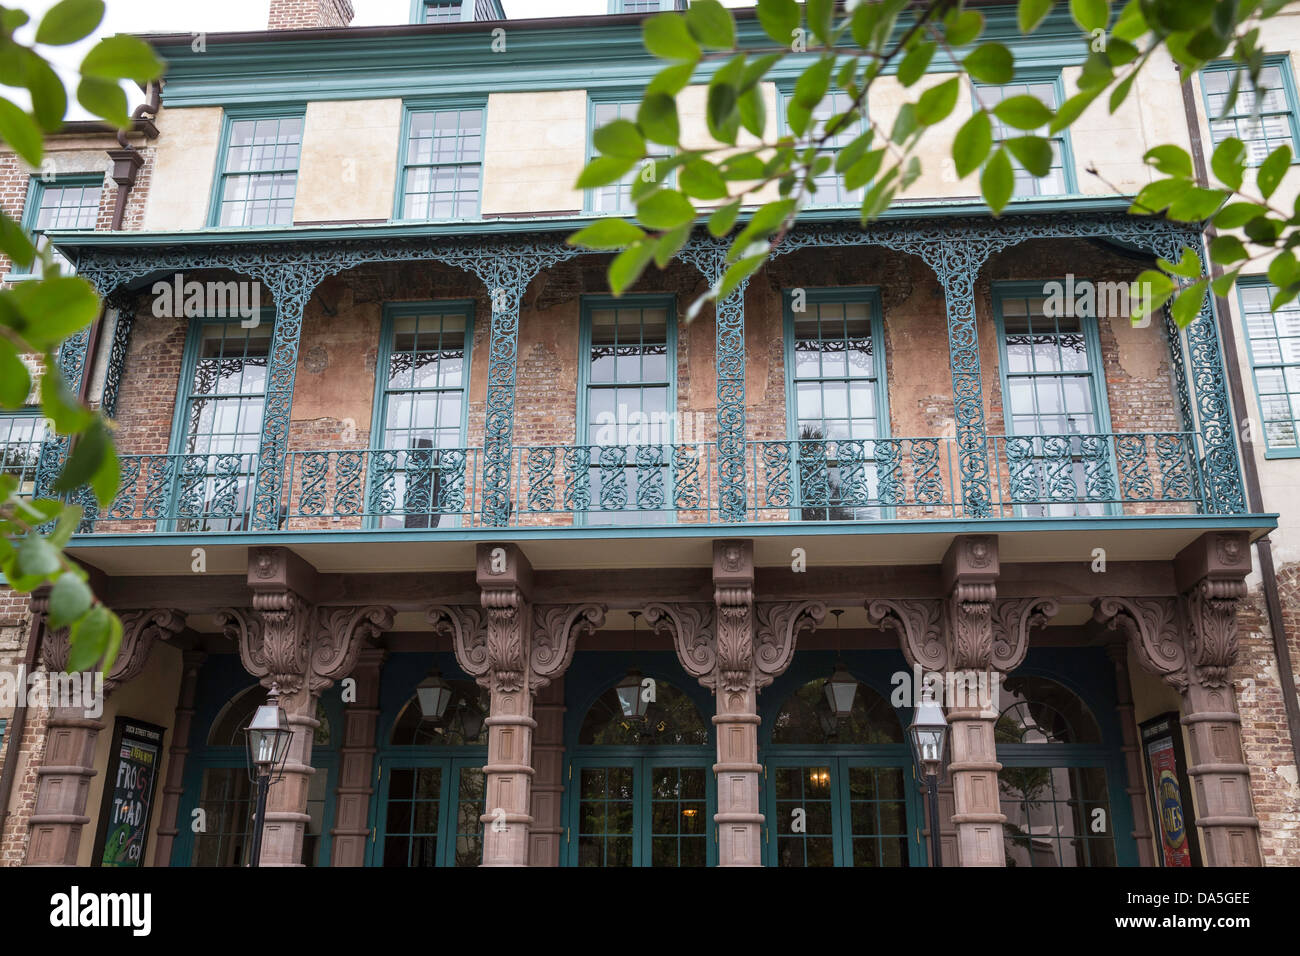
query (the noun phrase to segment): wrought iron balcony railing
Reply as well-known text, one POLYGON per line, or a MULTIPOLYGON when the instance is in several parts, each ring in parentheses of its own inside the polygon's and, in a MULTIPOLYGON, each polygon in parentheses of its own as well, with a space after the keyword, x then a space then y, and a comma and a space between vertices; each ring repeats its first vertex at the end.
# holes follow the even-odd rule
MULTIPOLYGON (((974 508, 963 493, 958 440, 950 437, 757 441, 747 443, 747 521, 761 523, 1096 516, 1146 514, 1210 514, 1194 434, 1186 431, 989 438, 988 473, 993 494, 986 507, 974 508)), ((591 527, 720 523, 718 450, 715 444, 697 442, 666 445, 516 446, 511 451, 511 499, 507 527, 591 527)), ((391 450, 348 449, 292 451, 288 456, 278 525, 281 530, 441 529, 499 527, 484 518, 481 448, 391 450)), ((88 506, 81 532, 242 532, 250 529, 257 456, 254 452, 123 456, 121 489, 108 508, 88 506)))

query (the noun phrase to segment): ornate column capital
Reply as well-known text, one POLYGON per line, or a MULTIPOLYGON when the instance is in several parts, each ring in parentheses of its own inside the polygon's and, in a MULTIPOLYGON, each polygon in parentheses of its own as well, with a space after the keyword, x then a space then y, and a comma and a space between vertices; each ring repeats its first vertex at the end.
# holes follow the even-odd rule
POLYGON ((819 601, 761 603, 755 604, 756 628, 754 660, 756 672, 756 683, 759 688, 767 686, 788 668, 793 656, 799 633, 806 630, 811 631, 821 624, 827 612, 826 603, 819 601))
MULTIPOLYGON (((137 677, 144 669, 153 646, 159 640, 170 640, 184 629, 186 620, 183 612, 175 609, 144 609, 117 611, 123 630, 122 641, 114 662, 104 679, 104 694, 110 693, 119 686, 137 677)), ((43 664, 52 672, 67 672, 70 655, 70 632, 68 628, 48 629, 41 646, 43 664)), ((40 604, 34 599, 31 606, 38 614, 47 615, 48 603, 40 604)))
POLYGON ((653 603, 645 606, 644 613, 648 624, 655 632, 667 632, 672 636, 677 656, 684 670, 704 686, 711 688, 717 659, 716 642, 713 631, 713 606, 707 604, 653 603))
POLYGON ((606 606, 600 604, 591 603, 570 605, 544 605, 534 607, 534 624, 529 661, 530 687, 534 692, 550 683, 552 679, 563 675, 572 661, 580 635, 593 633, 605 623, 606 606))
POLYGON ((1187 689, 1186 656, 1180 632, 1178 611, 1174 600, 1166 598, 1136 598, 1104 597, 1094 600, 1094 620, 1123 635, 1134 650, 1140 664, 1148 673, 1161 678, 1181 692, 1187 689))

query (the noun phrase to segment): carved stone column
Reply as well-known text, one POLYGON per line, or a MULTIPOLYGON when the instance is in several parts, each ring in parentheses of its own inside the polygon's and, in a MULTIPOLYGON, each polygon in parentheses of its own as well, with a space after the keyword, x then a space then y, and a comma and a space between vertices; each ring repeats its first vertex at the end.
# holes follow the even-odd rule
POLYGON ((166 779, 163 787, 158 837, 153 850, 152 866, 169 866, 175 839, 179 832, 180 822, 177 817, 184 788, 185 765, 190 751, 189 747, 198 677, 207 655, 202 650, 189 649, 182 653, 182 674, 173 724, 166 779))
POLYGON ((1127 643, 1116 642, 1107 645, 1107 653, 1115 666, 1117 703, 1115 708, 1121 729, 1127 781, 1125 788, 1130 800, 1134 823, 1132 836, 1137 846, 1139 866, 1148 867, 1156 865, 1153 837, 1148 825, 1147 799, 1140 745, 1137 733, 1127 655, 1127 643))
POLYGON ((337 680, 351 673, 365 644, 393 625, 394 612, 388 607, 314 607, 301 594, 315 591, 315 570, 285 548, 260 548, 250 551, 248 584, 253 591, 253 610, 228 609, 223 612, 226 634, 237 642, 244 667, 267 688, 276 685, 294 735, 281 779, 271 785, 264 826, 260 865, 267 866, 301 866, 303 836, 309 817, 306 811, 312 773, 311 754, 314 733, 319 723, 314 714, 318 696, 337 680))
POLYGON ((1228 675, 1237 653, 1237 606, 1246 593, 1245 579, 1251 568, 1248 534, 1236 531, 1207 533, 1183 550, 1175 559, 1176 580, 1180 593, 1176 599, 1101 598, 1095 602, 1096 618, 1128 636, 1144 669, 1164 679, 1183 694, 1182 726, 1187 727, 1189 774, 1196 793, 1205 862, 1208 866, 1261 866, 1257 819, 1252 810, 1249 770, 1241 743, 1240 720, 1228 675))
POLYGON ((530 834, 529 867, 558 867, 563 832, 562 809, 564 748, 563 744, 564 692, 564 678, 557 678, 536 694, 534 714, 537 723, 533 749, 533 762, 536 772, 533 778, 531 812, 534 822, 530 834))
POLYGON ((949 772, 952 784, 957 863, 962 866, 1005 866, 1005 860, 998 776, 1001 766, 997 759, 994 729, 998 713, 993 705, 1000 676, 1022 664, 1032 629, 1043 625, 1059 608, 1054 600, 1043 598, 996 599, 996 582, 1000 568, 995 536, 957 536, 946 554, 942 568, 945 600, 880 600, 868 603, 869 619, 896 631, 909 665, 943 675, 944 688, 960 687, 964 692, 944 702, 949 724, 950 750, 949 772))
POLYGON ((714 692, 718 760, 714 767, 717 784, 717 823, 720 866, 762 866, 761 833, 763 822, 758 754, 757 693, 790 665, 799 631, 817 626, 827 611, 821 602, 787 602, 755 605, 753 587, 754 571, 752 541, 719 541, 714 543, 715 605, 649 605, 645 610, 647 621, 658 630, 671 631, 679 659, 685 670, 714 692))
MULTIPOLYGON (((96 741, 105 724, 82 708, 56 706, 51 708, 44 759, 39 769, 35 807, 29 823, 27 866, 76 865, 83 827, 91 822, 86 810, 91 779, 95 776, 94 761, 96 741)), ((142 672, 155 641, 172 637, 184 628, 184 618, 180 611, 161 609, 118 612, 124 629, 118 656, 103 683, 104 697, 142 672)), ((51 631, 43 623, 42 660, 50 674, 67 674, 70 648, 68 628, 51 631)), ((48 598, 38 597, 32 600, 32 610, 44 619, 48 609, 48 598)))
POLYGON ((479 544, 477 551, 477 580, 481 590, 481 607, 434 605, 426 616, 436 630, 450 635, 460 668, 490 691, 490 714, 485 722, 489 730, 484 822, 484 866, 528 866, 530 831, 534 821, 531 812, 531 787, 534 774, 532 743, 537 724, 532 715, 534 694, 568 668, 580 633, 603 625, 605 609, 595 604, 531 607, 532 569, 525 555, 514 545, 479 544))
POLYGON ((334 827, 331 832, 331 867, 365 866, 366 845, 370 834, 369 821, 370 802, 373 794, 372 775, 376 748, 376 736, 379 713, 379 682, 388 651, 375 647, 362 648, 351 676, 356 680, 354 700, 345 702, 343 735, 340 756, 334 827))

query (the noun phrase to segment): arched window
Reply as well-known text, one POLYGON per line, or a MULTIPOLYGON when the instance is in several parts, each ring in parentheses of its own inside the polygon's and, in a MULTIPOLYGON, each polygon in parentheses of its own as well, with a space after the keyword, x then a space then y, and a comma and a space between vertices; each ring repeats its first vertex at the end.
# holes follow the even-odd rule
POLYGON ((904 731, 895 712, 884 698, 866 685, 858 683, 851 714, 846 718, 837 718, 832 712, 824 690, 826 680, 818 678, 806 683, 786 700, 775 718, 772 736, 772 744, 904 744, 904 731))
POLYGON ((645 720, 636 720, 625 717, 614 688, 610 688, 593 703, 582 723, 579 734, 579 745, 622 745, 645 746, 697 745, 708 744, 708 725, 691 699, 671 684, 657 680, 654 685, 654 700, 649 703, 645 720))
POLYGON ((473 681, 454 680, 449 682, 452 694, 445 712, 440 718, 429 718, 424 716, 417 697, 413 696, 403 707, 393 725, 388 744, 395 746, 487 746, 487 729, 484 721, 490 710, 490 694, 473 681))
POLYGON ((1010 675, 1003 677, 999 698, 1000 712, 995 728, 998 760, 1004 765, 999 774, 1001 811, 1005 814, 1004 837, 1007 866, 1116 866, 1114 834, 1102 737, 1096 718, 1079 696, 1058 682, 1040 676, 1010 675))

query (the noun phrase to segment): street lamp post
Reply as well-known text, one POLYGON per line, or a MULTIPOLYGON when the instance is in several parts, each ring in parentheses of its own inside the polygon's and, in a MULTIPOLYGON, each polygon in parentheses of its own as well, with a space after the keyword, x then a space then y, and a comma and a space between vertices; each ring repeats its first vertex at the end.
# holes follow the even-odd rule
POLYGON ((286 712, 279 704, 278 684, 273 683, 266 703, 258 707, 249 725, 245 729, 249 774, 257 786, 257 793, 251 866, 259 866, 263 831, 270 785, 281 778, 292 736, 286 712))
POLYGON ((914 757, 925 777, 926 783, 933 867, 942 867, 940 840, 937 786, 942 768, 947 726, 942 709, 930 696, 926 696, 914 713, 913 722, 909 729, 914 757))

